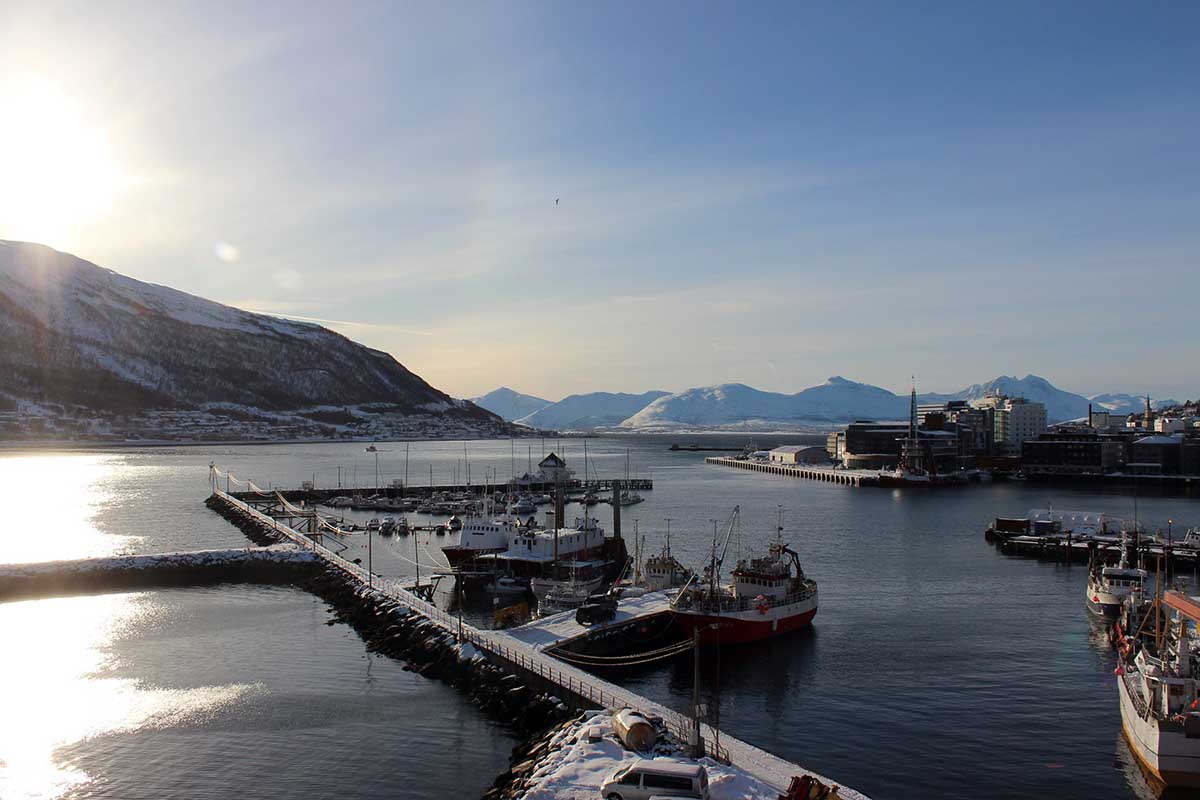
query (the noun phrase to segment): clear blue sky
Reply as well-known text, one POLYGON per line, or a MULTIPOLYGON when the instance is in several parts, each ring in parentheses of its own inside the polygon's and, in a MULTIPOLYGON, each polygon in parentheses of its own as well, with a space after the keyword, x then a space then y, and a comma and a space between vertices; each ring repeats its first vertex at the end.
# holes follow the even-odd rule
POLYGON ((793 392, 835 373, 903 391, 914 372, 922 390, 945 391, 1003 374, 1039 373, 1066 389, 1196 396, 1200 164, 1200 5, 1192 3, 768 3, 186 4, 15 4, 0 9, 0 110, 27 138, 0 140, 0 159, 28 185, 0 189, 0 238, 41 240, 130 275, 253 309, 317 319, 394 356, 441 388, 465 397, 502 385, 553 398, 579 391, 669 389, 733 381, 793 392))

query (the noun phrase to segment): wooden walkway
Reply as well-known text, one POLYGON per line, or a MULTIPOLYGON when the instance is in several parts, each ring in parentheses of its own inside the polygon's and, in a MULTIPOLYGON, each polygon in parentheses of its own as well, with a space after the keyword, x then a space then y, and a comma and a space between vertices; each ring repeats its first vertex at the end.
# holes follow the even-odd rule
MULTIPOLYGON (((370 577, 364 568, 346 560, 304 535, 260 512, 248 504, 215 487, 214 495, 219 501, 233 506, 289 540, 318 554, 328 565, 341 571, 365 589, 370 582, 373 591, 418 613, 449 633, 457 635, 461 628, 463 639, 493 660, 523 675, 531 677, 552 688, 561 697, 569 697, 579 704, 612 709, 631 708, 647 715, 660 717, 675 736, 687 742, 692 726, 691 719, 680 713, 562 662, 529 643, 503 631, 486 631, 462 622, 458 619, 405 589, 402 581, 370 577)), ((714 731, 705 723, 701 728, 708 756, 736 765, 783 793, 793 777, 808 774, 828 785, 835 782, 724 733, 719 734, 720 748, 714 731)), ((842 786, 840 796, 846 800, 866 800, 863 795, 842 786)))
POLYGON ((724 457, 705 457, 705 463, 742 469, 769 474, 808 479, 858 487, 878 485, 878 474, 865 470, 837 470, 830 468, 811 467, 769 463, 724 457))

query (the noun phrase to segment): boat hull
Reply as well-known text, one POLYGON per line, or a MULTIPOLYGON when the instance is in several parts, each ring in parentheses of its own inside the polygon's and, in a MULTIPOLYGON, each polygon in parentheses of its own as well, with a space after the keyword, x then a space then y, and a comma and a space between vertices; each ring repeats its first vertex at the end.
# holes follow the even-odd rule
POLYGON ((1200 788, 1200 738, 1187 738, 1181 725, 1174 725, 1160 721, 1152 715, 1144 718, 1138 713, 1125 676, 1119 675, 1117 681, 1122 721, 1122 730, 1131 751, 1144 769, 1159 781, 1168 786, 1200 788))
POLYGON ((487 548, 471 548, 456 546, 449 546, 440 548, 451 568, 457 568, 469 563, 480 556, 504 552, 505 547, 487 548))
POLYGON ((795 609, 771 609, 778 614, 764 614, 754 610, 747 612, 733 612, 718 614, 676 610, 675 615, 676 624, 689 635, 693 635, 696 629, 700 628, 700 641, 702 645, 732 645, 759 642, 809 627, 817 611, 816 597, 809 601, 796 605, 795 609))

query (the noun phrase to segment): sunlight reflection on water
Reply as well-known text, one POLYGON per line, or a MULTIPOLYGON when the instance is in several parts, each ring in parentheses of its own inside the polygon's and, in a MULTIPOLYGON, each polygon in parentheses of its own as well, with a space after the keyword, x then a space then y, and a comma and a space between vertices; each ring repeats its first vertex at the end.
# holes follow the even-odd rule
POLYGON ((119 553, 141 541, 139 537, 105 533, 96 525, 96 517, 105 506, 117 500, 109 485, 124 462, 120 456, 84 454, 23 454, 0 457, 0 486, 5 502, 6 528, 0 539, 0 563, 17 563, 110 555, 119 553))
POLYGON ((160 689, 113 676, 111 645, 126 630, 157 614, 152 594, 139 593, 51 599, 0 604, 0 628, 5 638, 4 656, 0 661, 0 684, 6 688, 0 737, 0 798, 54 798, 89 781, 89 776, 56 757, 59 748, 102 734, 175 726, 191 720, 206 718, 250 692, 266 691, 261 685, 234 684, 183 689, 160 689))

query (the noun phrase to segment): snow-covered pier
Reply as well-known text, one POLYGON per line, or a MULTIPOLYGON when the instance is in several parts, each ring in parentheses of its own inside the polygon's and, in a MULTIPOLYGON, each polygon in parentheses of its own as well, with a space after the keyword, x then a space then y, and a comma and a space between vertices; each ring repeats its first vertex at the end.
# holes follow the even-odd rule
MULTIPOLYGON (((460 648, 471 648, 483 658, 515 676, 529 688, 554 695, 567 705, 580 709, 632 709, 657 720, 680 741, 689 741, 696 721, 676 711, 551 656, 547 641, 531 641, 507 631, 488 631, 473 626, 408 591, 402 582, 370 575, 361 565, 346 560, 321 544, 316 535, 307 535, 265 514, 249 504, 220 489, 216 479, 208 504, 251 535, 250 526, 260 535, 289 541, 315 553, 329 568, 342 574, 347 582, 355 586, 354 596, 362 602, 379 602, 420 615, 444 636, 457 638, 460 648)), ((786 794, 793 778, 807 775, 829 787, 835 782, 727 734, 720 734, 703 721, 699 726, 704 755, 716 762, 733 766, 780 794, 786 794)), ((846 800, 858 800, 862 795, 842 787, 840 796, 846 800)))
POLYGON ((869 470, 835 469, 828 467, 797 466, 784 464, 777 464, 726 457, 705 457, 705 463, 748 470, 768 474, 821 481, 857 487, 879 485, 878 473, 869 470))
POLYGON ((39 596, 160 586, 193 585, 232 581, 257 581, 270 582, 295 579, 298 574, 306 574, 321 562, 313 551, 291 544, 264 547, 121 556, 0 565, 0 601, 22 597, 39 596))

